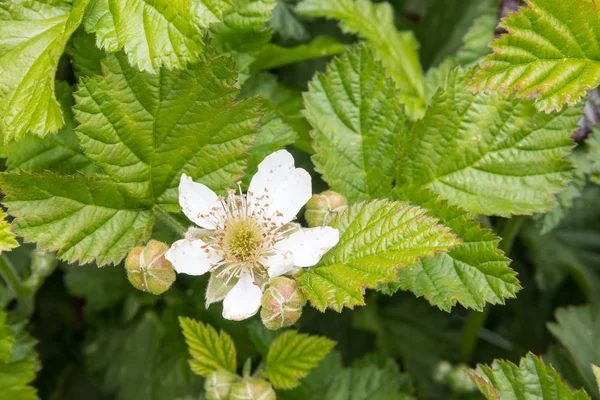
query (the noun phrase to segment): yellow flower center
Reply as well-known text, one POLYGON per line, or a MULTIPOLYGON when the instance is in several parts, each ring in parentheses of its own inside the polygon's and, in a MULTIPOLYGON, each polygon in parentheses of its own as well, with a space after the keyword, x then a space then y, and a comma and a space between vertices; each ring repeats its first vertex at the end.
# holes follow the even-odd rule
POLYGON ((223 228, 222 233, 221 242, 226 254, 230 259, 231 262, 256 262, 261 253, 262 246, 264 238, 264 227, 255 218, 240 216, 238 218, 228 221, 223 228))

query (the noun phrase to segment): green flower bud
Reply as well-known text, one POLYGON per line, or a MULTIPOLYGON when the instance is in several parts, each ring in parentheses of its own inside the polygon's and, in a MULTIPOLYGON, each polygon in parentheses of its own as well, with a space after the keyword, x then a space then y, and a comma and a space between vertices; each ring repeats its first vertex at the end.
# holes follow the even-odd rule
POLYGON ((448 377, 448 385, 452 388, 454 392, 459 393, 464 393, 474 391, 476 390, 476 386, 469 378, 465 372, 466 369, 468 369, 468 366, 464 364, 460 364, 454 368, 448 377))
POLYGON ((144 248, 140 246, 133 249, 128 255, 125 261, 125 265, 130 283, 137 289, 157 295, 165 292, 176 279, 176 275, 171 263, 163 256, 170 247, 164 243, 152 239, 144 248))
POLYGON ((270 285, 264 293, 261 299, 261 318, 264 325, 269 329, 274 330, 292 325, 299 319, 302 313, 302 309, 306 302, 306 298, 299 288, 297 282, 293 279, 285 277, 277 277, 270 280, 270 285))
POLYGON ((239 376, 228 371, 223 370, 219 370, 209 374, 206 378, 204 387, 206 392, 206 396, 208 400, 229 400, 233 385, 242 380, 239 376))
POLYGON ((313 195, 306 205, 305 215, 305 219, 310 227, 324 226, 328 225, 335 215, 340 214, 347 208, 348 203, 345 197, 340 194, 333 191, 326 191, 320 194, 313 195))
POLYGON ((276 400, 276 395, 270 383, 264 380, 248 377, 242 381, 234 384, 231 390, 229 400, 276 400))

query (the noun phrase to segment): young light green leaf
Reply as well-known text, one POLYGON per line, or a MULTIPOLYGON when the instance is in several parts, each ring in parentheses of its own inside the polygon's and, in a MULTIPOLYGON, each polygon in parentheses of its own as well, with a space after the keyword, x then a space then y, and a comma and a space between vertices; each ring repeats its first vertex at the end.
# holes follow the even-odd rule
POLYGON ((60 58, 71 35, 80 24, 88 0, 74 0, 72 7, 70 2, 45 0, 18 0, 0 3, 0 37, 5 39, 0 46, 0 130, 1 142, 5 144, 12 140, 20 140, 28 130, 36 135, 43 136, 50 132, 57 132, 63 124, 63 119, 60 106, 55 97, 54 84, 56 69, 60 58))
POLYGON ((179 317, 180 325, 192 358, 189 362, 192 371, 199 375, 206 377, 210 373, 221 369, 235 373, 237 367, 235 346, 230 336, 225 331, 218 332, 211 326, 189 318, 179 317))
POLYGON ((458 68, 449 75, 445 88, 436 93, 424 118, 415 124, 410 134, 404 136, 399 159, 397 181, 398 186, 416 186, 430 190, 453 205, 459 206, 470 212, 481 214, 508 216, 512 214, 529 214, 550 209, 556 204, 553 194, 561 190, 571 175, 569 163, 562 159, 569 153, 573 143, 570 137, 577 127, 577 122, 581 115, 581 108, 568 108, 560 112, 549 115, 538 112, 535 108, 532 100, 515 100, 488 93, 474 95, 465 89, 475 73, 475 68, 462 73, 458 68))
POLYGON ((503 91, 515 91, 519 97, 528 98, 535 96, 538 109, 548 112, 561 109, 565 104, 574 105, 585 95, 586 91, 592 89, 600 84, 600 15, 598 11, 599 3, 595 0, 528 0, 528 6, 520 9, 519 13, 511 13, 502 22, 500 26, 510 32, 490 44, 495 52, 484 61, 484 68, 473 78, 472 85, 478 91, 489 89, 503 91))
POLYGON ((0 209, 0 253, 4 251, 9 251, 14 248, 18 246, 18 242, 17 242, 15 234, 11 230, 11 226, 6 220, 6 215, 2 209, 0 209))
POLYGON ((542 360, 531 353, 522 358, 518 366, 508 361, 495 360, 491 367, 479 364, 476 370, 468 370, 467 373, 473 382, 488 400, 538 399, 543 400, 590 400, 589 396, 582 390, 572 391, 553 368, 545 365, 542 360))
POLYGON ((432 256, 436 253, 445 251, 459 244, 460 240, 449 232, 449 228, 438 224, 437 220, 426 215, 427 210, 401 202, 375 200, 370 202, 363 202, 350 206, 343 214, 332 221, 331 226, 340 230, 340 240, 337 246, 327 253, 315 267, 301 270, 298 275, 299 286, 303 290, 314 307, 322 311, 329 307, 339 312, 345 307, 352 308, 357 305, 364 305, 364 292, 366 288, 374 288, 379 284, 397 281, 399 268, 416 265, 419 259, 432 256))
POLYGON ((56 135, 49 135, 44 138, 28 134, 18 142, 13 142, 8 145, 7 158, 6 164, 9 170, 21 170, 31 172, 41 172, 45 170, 50 170, 63 173, 74 173, 78 171, 88 171, 93 169, 91 160, 85 156, 74 131, 75 125, 71 108, 74 102, 70 86, 66 82, 57 81, 56 86, 56 96, 61 105, 65 121, 63 128, 56 135))
POLYGON ((275 339, 271 345, 266 358, 266 364, 265 375, 276 389, 291 389, 299 385, 299 380, 307 375, 329 352, 335 346, 335 342, 324 337, 312 336, 305 334, 300 334, 295 331, 286 331, 275 339))
POLYGON ((203 56, 204 62, 192 65, 185 71, 171 71, 163 69, 156 75, 137 71, 121 56, 112 56, 105 60, 105 76, 83 80, 75 96, 78 103, 74 114, 80 123, 77 133, 87 156, 98 164, 108 176, 128 188, 135 197, 148 199, 173 211, 179 211, 177 189, 181 174, 185 173, 216 191, 225 189, 240 177, 248 159, 248 151, 255 139, 259 104, 256 98, 237 101, 239 90, 234 87, 236 75, 232 61, 226 58, 210 59, 207 51, 203 56))
POLYGON ((424 113, 426 104, 423 77, 418 55, 418 44, 411 31, 398 32, 394 24, 394 13, 392 8, 388 3, 374 4, 368 0, 304 0, 295 9, 302 14, 339 20, 343 31, 349 33, 356 34, 366 41, 374 51, 375 55, 383 64, 386 69, 387 75, 393 79, 400 90, 400 97, 407 110, 407 114, 413 119, 419 119, 424 113))
POLYGON ((486 303, 495 304, 503 304, 506 298, 513 298, 521 288, 516 272, 509 267, 510 261, 497 247, 501 239, 491 231, 481 227, 479 223, 471 220, 467 213, 455 207, 448 206, 445 202, 437 201, 434 196, 425 192, 414 189, 405 191, 395 190, 392 197, 401 200, 406 200, 428 209, 430 215, 437 218, 464 242, 463 244, 430 258, 420 260, 419 265, 400 269, 398 282, 391 283, 379 288, 382 292, 390 294, 399 289, 409 290, 418 296, 423 296, 432 304, 448 312, 458 303, 467 308, 482 310, 486 303))
POLYGON ((347 46, 328 36, 318 36, 308 44, 304 44, 289 48, 279 46, 275 44, 269 44, 263 47, 261 51, 257 55, 251 67, 254 70, 268 70, 286 65, 321 57, 336 55, 345 51, 347 46))
POLYGON ((326 74, 317 74, 309 85, 309 89, 304 98, 306 118, 314 128, 311 133, 316 154, 313 158, 317 170, 321 173, 332 189, 346 196, 350 202, 370 199, 384 196, 391 190, 394 170, 397 160, 405 119, 393 82, 386 78, 383 66, 374 60, 371 51, 363 44, 329 63, 326 74))
POLYGON ((36 372, 39 368, 39 362, 33 347, 35 343, 29 335, 24 330, 23 324, 19 324, 10 326, 6 324, 6 313, 0 309, 0 400, 39 400, 36 389, 29 385, 35 378, 36 372))
POLYGON ((597 397, 600 396, 600 389, 596 383, 596 377, 592 368, 592 364, 600 365, 600 305, 597 303, 576 307, 558 308, 555 314, 556 323, 548 323, 548 329, 568 351, 574 361, 584 381, 586 390, 590 393, 597 397))
POLYGON ((592 367, 596 380, 597 387, 600 392, 600 369, 598 366, 594 365, 592 365, 592 367))
POLYGON ((156 72, 164 66, 170 69, 183 69, 188 62, 195 62, 200 60, 199 56, 204 48, 201 28, 207 29, 211 24, 221 22, 224 13, 232 7, 232 0, 185 0, 174 2, 159 0, 151 2, 140 0, 125 1, 121 0, 91 0, 83 22, 86 30, 97 34, 97 46, 109 52, 115 52, 124 49, 131 64, 143 71, 156 72))
POLYGON ((41 174, 19 173, 5 173, 0 175, 0 186, 6 195, 3 202, 8 208, 9 214, 15 216, 14 227, 15 232, 29 242, 37 242, 39 249, 57 251, 60 258, 70 262, 88 263, 97 260, 98 264, 118 263, 129 250, 148 239, 153 224, 153 215, 148 204, 133 196, 121 186, 109 180, 101 178, 89 178, 82 175, 64 176, 48 172, 41 174))
POLYGON ((241 73, 239 80, 243 83, 255 57, 268 43, 271 37, 271 30, 264 27, 271 18, 272 13, 276 0, 233 0, 234 5, 228 12, 223 15, 222 22, 210 26, 210 36, 212 40, 212 44, 218 53, 230 55, 236 62, 237 71, 241 73))

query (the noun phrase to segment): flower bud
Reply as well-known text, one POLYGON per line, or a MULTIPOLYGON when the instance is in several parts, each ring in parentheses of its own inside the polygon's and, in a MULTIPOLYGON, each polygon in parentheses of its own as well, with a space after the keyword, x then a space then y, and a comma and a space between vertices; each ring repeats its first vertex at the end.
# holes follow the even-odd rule
POLYGON ((261 299, 261 318, 264 325, 269 329, 274 330, 292 325, 299 319, 302 313, 302 309, 306 302, 306 298, 299 288, 297 282, 293 279, 285 277, 277 277, 270 280, 270 285, 264 293, 261 299))
POLYGON ((276 395, 270 383, 264 380, 248 377, 242 381, 234 384, 231 390, 229 400, 276 400, 276 395))
POLYGON ((131 284, 137 289, 157 295, 165 292, 175 280, 176 275, 171 263, 163 256, 170 247, 164 243, 152 239, 145 247, 140 246, 133 249, 126 258, 125 263, 128 278, 131 284))
POLYGON ((209 400, 229 400, 231 391, 234 384, 239 382, 242 379, 237 375, 224 370, 217 370, 217 371, 210 373, 206 378, 204 387, 206 392, 206 398, 209 400))
POLYGON ((326 191, 320 194, 313 195, 306 204, 305 219, 310 227, 324 226, 328 225, 335 215, 340 214, 347 208, 348 204, 346 198, 337 192, 331 191, 326 191))

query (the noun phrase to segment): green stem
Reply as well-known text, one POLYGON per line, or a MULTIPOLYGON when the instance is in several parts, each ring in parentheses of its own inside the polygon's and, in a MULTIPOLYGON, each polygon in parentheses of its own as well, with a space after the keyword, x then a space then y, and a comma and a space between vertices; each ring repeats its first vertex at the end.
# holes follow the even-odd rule
MULTIPOLYGON (((487 304, 482 312, 474 311, 469 314, 463 330, 460 346, 461 361, 465 363, 469 362, 478 339, 480 331, 484 325, 491 309, 490 304, 487 304)), ((509 253, 517 236, 526 220, 526 217, 513 217, 513 218, 501 221, 497 227, 497 233, 502 239, 498 248, 507 254, 509 253)))
POLYGON ((25 316, 29 316, 33 311, 33 301, 28 289, 24 284, 10 261, 3 253, 0 257, 0 275, 3 277, 7 284, 15 294, 19 303, 18 311, 25 316))
POLYGON ((154 205, 153 210, 158 219, 161 221, 173 231, 181 236, 184 236, 188 228, 187 226, 182 223, 173 216, 158 205, 154 205))

